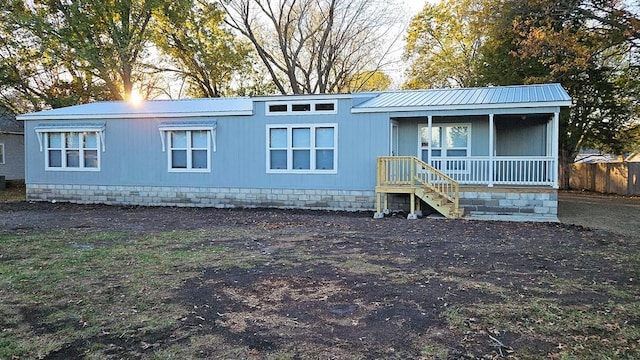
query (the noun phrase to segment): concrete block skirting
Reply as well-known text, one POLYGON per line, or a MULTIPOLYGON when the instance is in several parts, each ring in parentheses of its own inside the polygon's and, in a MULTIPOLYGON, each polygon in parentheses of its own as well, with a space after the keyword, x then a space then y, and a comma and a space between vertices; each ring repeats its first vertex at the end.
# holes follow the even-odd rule
POLYGON ((248 207, 296 208, 305 209, 351 211, 372 211, 375 207, 375 191, 339 190, 305 190, 267 189, 189 187, 143 186, 64 185, 38 184, 26 184, 26 200, 39 201, 54 201, 89 204, 161 206, 207 207, 225 208, 248 207))
POLYGON ((538 221, 557 221, 558 201, 557 190, 550 188, 546 189, 534 188, 512 188, 506 189, 494 188, 482 193, 482 196, 477 196, 476 189, 472 189, 475 191, 466 191, 461 188, 460 197, 460 204, 465 210, 465 216, 469 218, 484 219, 511 220, 510 219, 538 221))
MULTIPOLYGON (((464 208, 464 217, 470 219, 484 219, 538 221, 557 221, 558 201, 557 189, 548 188, 484 188, 480 187, 466 188, 462 187, 460 191, 460 206, 464 208)), ((389 194, 389 207, 393 210, 409 211, 409 194, 389 194)), ((427 205, 423 204, 423 209, 427 205)))

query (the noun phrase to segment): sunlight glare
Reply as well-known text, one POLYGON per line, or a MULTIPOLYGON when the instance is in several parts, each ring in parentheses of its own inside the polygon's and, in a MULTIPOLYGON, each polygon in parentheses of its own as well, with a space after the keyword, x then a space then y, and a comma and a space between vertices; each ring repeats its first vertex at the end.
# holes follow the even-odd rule
POLYGON ((135 106, 139 105, 144 100, 140 93, 134 90, 132 90, 132 91, 129 98, 129 103, 130 103, 135 106))

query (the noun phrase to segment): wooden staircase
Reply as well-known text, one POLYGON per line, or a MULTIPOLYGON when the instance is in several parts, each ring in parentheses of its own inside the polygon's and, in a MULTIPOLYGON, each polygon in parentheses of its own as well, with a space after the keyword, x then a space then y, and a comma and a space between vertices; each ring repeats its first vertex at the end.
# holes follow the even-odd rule
POLYGON ((444 216, 448 218, 458 218, 462 217, 463 213, 463 208, 456 207, 455 203, 449 200, 443 196, 425 187, 426 188, 415 188, 415 195, 422 200, 427 204, 444 216))
POLYGON ((407 218, 415 219, 420 212, 420 202, 416 198, 420 199, 447 218, 459 218, 463 216, 464 209, 459 206, 459 184, 454 180, 416 157, 403 156, 399 157, 379 157, 377 167, 376 204, 377 211, 374 217, 379 218, 388 212, 388 193, 405 193, 410 195, 410 213, 407 218))

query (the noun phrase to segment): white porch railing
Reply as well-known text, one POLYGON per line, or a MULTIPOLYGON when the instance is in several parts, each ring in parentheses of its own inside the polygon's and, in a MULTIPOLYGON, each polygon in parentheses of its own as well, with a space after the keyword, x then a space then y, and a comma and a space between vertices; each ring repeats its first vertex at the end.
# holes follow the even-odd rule
POLYGON ((557 162, 551 157, 495 156, 492 160, 488 157, 462 157, 434 158, 428 163, 432 166, 461 184, 511 185, 530 185, 555 186, 557 182, 557 162))

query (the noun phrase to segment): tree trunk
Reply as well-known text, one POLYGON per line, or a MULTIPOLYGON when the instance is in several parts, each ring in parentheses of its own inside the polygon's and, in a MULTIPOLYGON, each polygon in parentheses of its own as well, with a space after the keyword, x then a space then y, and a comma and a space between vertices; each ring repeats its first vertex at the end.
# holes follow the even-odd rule
POLYGON ((561 149, 559 155, 559 188, 564 190, 570 189, 570 180, 573 162, 574 162, 576 154, 572 151, 564 149, 561 149))

